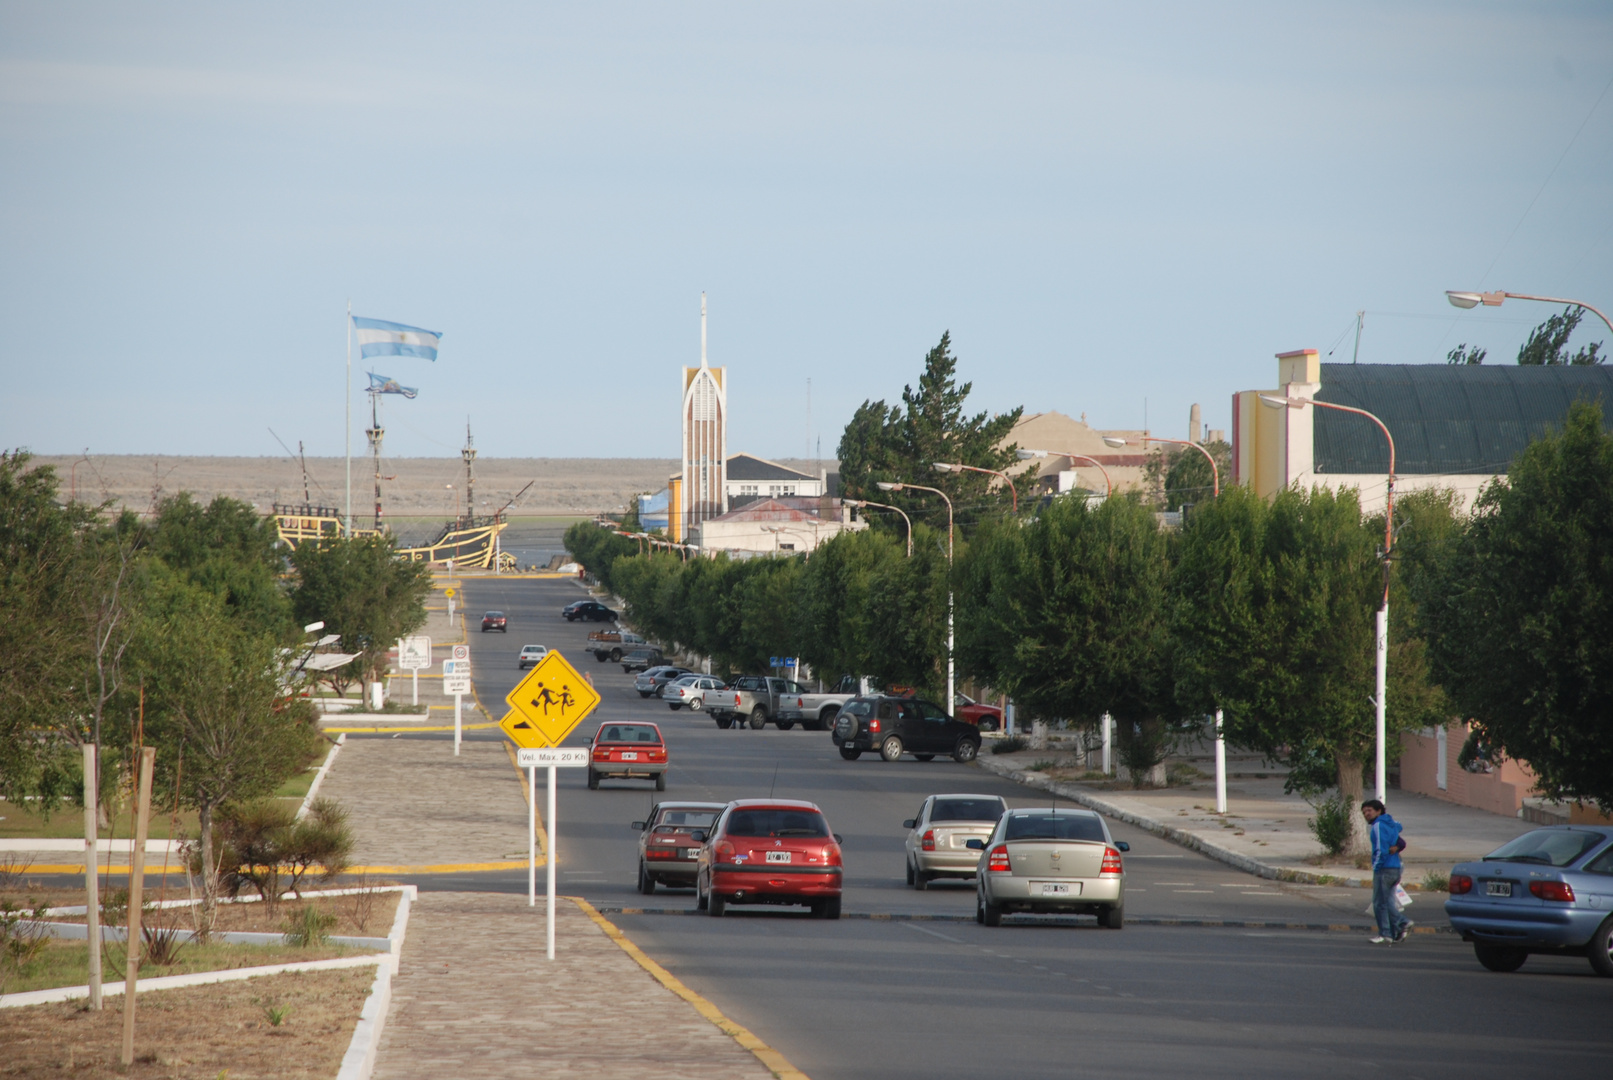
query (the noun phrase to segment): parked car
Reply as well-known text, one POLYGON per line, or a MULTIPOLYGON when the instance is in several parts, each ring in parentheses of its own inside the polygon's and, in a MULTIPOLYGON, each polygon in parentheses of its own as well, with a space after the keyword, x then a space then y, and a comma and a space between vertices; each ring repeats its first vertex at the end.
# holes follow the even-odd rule
MULTIPOLYGON (((690 672, 685 668, 674 665, 657 664, 643 668, 635 680, 635 688, 641 697, 647 698, 658 693, 662 685, 690 672)), ((624 671, 627 664, 624 660, 624 671)))
POLYGON ((998 707, 978 701, 962 693, 956 693, 954 697, 954 716, 961 721, 975 725, 979 730, 988 732, 1001 730, 1003 723, 1003 711, 998 707))
POLYGON ((724 690, 726 686, 721 679, 710 675, 689 673, 678 677, 660 688, 658 696, 667 701, 671 710, 675 711, 686 706, 693 711, 699 711, 703 706, 705 696, 708 692, 713 693, 724 690))
POLYGON ((811 711, 793 704, 799 699, 804 704, 810 692, 793 680, 767 676, 742 676, 731 681, 725 694, 714 696, 707 704, 707 709, 720 729, 747 722, 752 729, 761 729, 771 718, 780 730, 790 730, 798 719, 803 719, 811 711))
POLYGON ((980 853, 968 847, 967 840, 987 838, 1008 807, 1002 797, 970 794, 931 795, 922 805, 916 817, 903 822, 903 827, 909 830, 905 843, 907 884, 921 890, 926 889, 930 881, 943 878, 967 879, 975 876, 980 853))
POLYGON ((591 621, 607 621, 614 622, 617 617, 617 612, 594 600, 578 600, 564 607, 561 614, 568 621, 575 621, 579 619, 591 621))
POLYGON ((632 822, 632 828, 642 831, 639 839, 638 888, 641 893, 652 894, 657 884, 678 888, 695 887, 700 843, 693 838, 695 830, 709 830, 725 807, 723 803, 701 802, 667 802, 653 806, 646 820, 632 822))
POLYGON ((978 754, 982 739, 977 727, 954 719, 932 703, 921 699, 879 696, 853 698, 841 709, 834 725, 832 739, 845 760, 856 760, 862 753, 877 750, 886 761, 896 761, 905 753, 912 753, 919 761, 928 761, 940 754, 947 754, 960 763, 972 761, 978 754))
POLYGON ((518 658, 518 670, 524 670, 542 661, 549 651, 545 646, 529 644, 523 647, 518 658))
POLYGON ((507 619, 504 613, 499 611, 488 611, 482 616, 481 631, 485 633, 491 630, 495 630, 507 633, 507 619))
POLYGON ((831 831, 821 810, 814 803, 794 800, 753 799, 730 802, 709 833, 696 832, 703 842, 697 857, 697 906, 716 918, 722 916, 729 904, 807 905, 816 917, 830 919, 840 918, 843 869, 840 837, 831 831))
POLYGON ((591 752, 587 780, 589 789, 597 789, 602 778, 653 779, 657 791, 665 791, 665 775, 668 764, 667 750, 658 728, 655 724, 608 722, 602 725, 591 742, 591 752))
POLYGON ((1105 819, 1091 810, 1047 808, 1010 810, 998 822, 987 840, 969 839, 966 846, 977 851, 977 921, 991 927, 1000 926, 1004 915, 1019 912, 1097 915, 1100 926, 1112 929, 1123 928, 1125 874, 1121 855, 1130 845, 1112 839, 1105 819))
POLYGON ((1562 825, 1535 828, 1476 861, 1456 864, 1449 877, 1450 895, 1444 906, 1453 928, 1474 946, 1477 961, 1490 971, 1511 972, 1520 968, 1531 954, 1584 956, 1600 976, 1613 977, 1613 826, 1562 825))
POLYGON ((636 633, 625 631, 593 631, 588 634, 589 644, 588 648, 599 662, 607 661, 620 662, 626 652, 632 650, 634 646, 644 646, 648 644, 644 637, 636 633))
POLYGON ((654 667, 662 666, 664 662, 664 657, 660 649, 654 647, 646 646, 633 649, 624 655, 621 662, 624 673, 642 672, 654 667))

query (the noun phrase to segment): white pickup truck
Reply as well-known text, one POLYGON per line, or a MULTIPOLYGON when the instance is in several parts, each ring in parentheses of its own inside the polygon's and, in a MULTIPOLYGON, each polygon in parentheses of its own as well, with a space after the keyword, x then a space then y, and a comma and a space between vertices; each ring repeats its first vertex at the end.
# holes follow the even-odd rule
POLYGON ((761 729, 771 720, 780 730, 791 730, 797 722, 810 730, 828 730, 845 702, 856 693, 814 693, 792 680, 768 676, 742 676, 731 683, 728 689, 706 694, 704 705, 719 727, 724 728, 747 723, 753 729, 761 729))

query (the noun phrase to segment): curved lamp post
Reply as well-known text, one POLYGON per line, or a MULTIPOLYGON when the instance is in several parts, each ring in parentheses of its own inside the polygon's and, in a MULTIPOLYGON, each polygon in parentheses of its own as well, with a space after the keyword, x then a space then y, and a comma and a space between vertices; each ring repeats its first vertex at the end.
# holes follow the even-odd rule
POLYGON ((1471 309, 1482 304, 1486 306, 1499 306, 1508 298, 1519 299, 1575 306, 1594 313, 1613 331, 1613 322, 1601 311, 1589 304, 1578 300, 1519 294, 1504 291, 1484 292, 1474 292, 1446 290, 1447 299, 1453 306, 1464 309, 1471 309))
POLYGON ((900 514, 906 525, 906 549, 908 558, 912 557, 912 530, 911 521, 907 514, 899 508, 894 506, 865 500, 843 499, 842 504, 856 508, 864 508, 869 507, 890 510, 900 514))
POLYGON ((1383 800, 1386 789, 1386 683, 1388 628, 1389 574, 1393 538, 1392 511, 1395 477, 1395 443, 1387 427, 1380 418, 1366 410, 1307 398, 1291 398, 1265 394, 1259 394, 1262 403, 1274 408, 1300 409, 1310 405, 1363 416, 1375 423, 1386 438, 1389 450, 1389 465, 1386 494, 1386 523, 1383 553, 1384 571, 1384 590, 1382 604, 1376 616, 1376 731, 1375 779, 1376 798, 1383 800))
POLYGON ((1106 486, 1106 498, 1112 494, 1112 481, 1104 466, 1095 459, 1085 455, 1062 452, 1051 452, 1043 450, 1028 450, 1022 449, 1017 451, 1017 456, 1022 460, 1028 460, 1038 458, 1044 458, 1053 455, 1069 458, 1073 464, 1077 460, 1086 461, 1098 469, 1104 478, 1106 486))
MULTIPOLYGON (((1172 439, 1145 435, 1142 440, 1145 447, 1148 442, 1168 443, 1193 447, 1206 457, 1212 470, 1213 495, 1218 498, 1219 492, 1219 478, 1218 467, 1213 456, 1199 443, 1188 440, 1172 439)), ((1104 436, 1103 440, 1106 445, 1117 448, 1128 445, 1128 441, 1122 438, 1109 436, 1104 436)))
MULTIPOLYGON (((949 497, 939 489, 913 484, 878 482, 876 486, 881 490, 898 492, 908 489, 939 495, 948 505, 948 543, 949 577, 953 562, 954 546, 954 518, 953 505, 949 497)), ((955 708, 954 625, 954 599, 949 580, 947 624, 947 675, 946 698, 950 708, 955 708)))
POLYGON ((996 470, 959 464, 937 462, 932 464, 935 470, 945 473, 958 473, 964 471, 970 471, 997 476, 1005 480, 1010 488, 1013 512, 1017 513, 1017 490, 1012 480, 1006 473, 996 470))

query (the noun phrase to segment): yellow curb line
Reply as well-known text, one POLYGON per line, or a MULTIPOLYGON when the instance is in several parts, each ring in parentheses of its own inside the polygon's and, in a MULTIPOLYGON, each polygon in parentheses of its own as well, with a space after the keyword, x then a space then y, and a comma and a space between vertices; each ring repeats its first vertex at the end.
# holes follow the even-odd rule
MULTIPOLYGON (((526 860, 452 864, 368 866, 350 866, 343 870, 344 875, 357 873, 407 875, 463 873, 524 869, 528 865, 526 860)), ((24 874, 83 874, 85 867, 81 864, 32 864, 16 872, 24 874)), ((183 875, 186 871, 181 867, 145 866, 145 875, 183 875)), ((97 872, 118 875, 128 875, 131 868, 127 865, 103 866, 97 872)))
POLYGON ((517 762, 515 751, 510 743, 506 741, 504 745, 513 767, 515 767, 525 800, 533 810, 536 843, 540 853, 537 866, 546 866, 548 855, 546 843, 546 830, 544 826, 542 814, 533 804, 533 792, 528 788, 526 772, 517 762))
POLYGON ((569 897, 625 952, 661 984, 688 1002, 704 1017, 746 1049, 752 1052, 762 1064, 782 1080, 810 1080, 804 1073, 797 1069, 780 1053, 766 1044, 746 1028, 725 1016, 713 1003, 688 987, 647 955, 588 902, 580 897, 569 897))
MULTIPOLYGON (((450 732, 454 730, 454 726, 431 726, 411 725, 399 727, 333 727, 321 726, 319 731, 334 733, 379 733, 402 732, 450 732)), ((461 731, 478 730, 497 727, 496 723, 461 724, 461 731)))

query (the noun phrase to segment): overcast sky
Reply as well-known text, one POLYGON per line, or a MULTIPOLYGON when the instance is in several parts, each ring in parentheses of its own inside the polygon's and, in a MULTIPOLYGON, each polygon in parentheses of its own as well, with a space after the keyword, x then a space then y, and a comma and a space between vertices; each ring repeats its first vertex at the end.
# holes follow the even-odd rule
MULTIPOLYGON (((574 4, 84 4, 0 3, 0 314, 4 327, 0 446, 69 453, 281 454, 268 429, 320 456, 342 453, 346 310, 443 332, 440 360, 388 359, 372 366, 421 393, 385 401, 389 456, 452 454, 469 417, 486 456, 677 456, 679 366, 698 363, 700 291, 709 293, 711 363, 729 367, 730 447, 770 457, 832 454, 849 414, 864 398, 896 399, 946 329, 979 409, 1059 410, 1108 428, 1142 426, 1179 437, 1195 401, 1212 427, 1227 427, 1231 393, 1273 383, 1276 352, 1311 346, 1349 361, 1357 310, 1366 310, 1361 362, 1437 363, 1460 341, 1488 347, 1491 362, 1510 363, 1529 327, 1554 309, 1518 301, 1465 314, 1447 306, 1445 288, 1494 288, 1576 297, 1613 311, 1613 92, 1613 16, 1610 4, 574 4)), ((362 451, 363 362, 353 359, 355 453, 362 451)))

